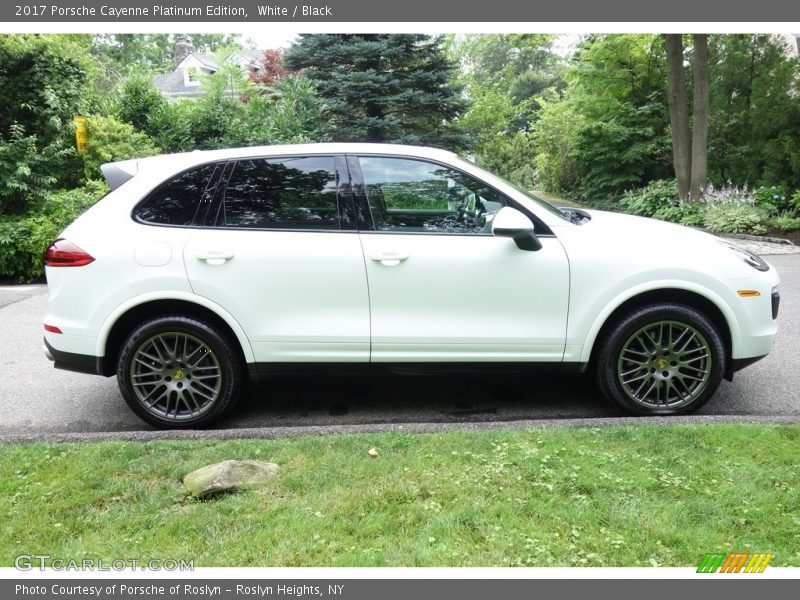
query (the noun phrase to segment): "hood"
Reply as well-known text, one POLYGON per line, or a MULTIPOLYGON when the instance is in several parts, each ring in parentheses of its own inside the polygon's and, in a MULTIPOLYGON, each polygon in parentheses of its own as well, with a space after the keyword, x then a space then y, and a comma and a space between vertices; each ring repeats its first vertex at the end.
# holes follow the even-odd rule
POLYGON ((653 219, 625 214, 594 210, 585 210, 592 218, 582 224, 559 228, 557 234, 570 256, 575 256, 591 254, 622 262, 643 261, 651 268, 666 268, 705 269, 715 273, 722 279, 743 277, 751 274, 749 267, 716 236, 696 229, 653 219))
POLYGON ((583 225, 600 229, 607 235, 620 236, 620 241, 635 239, 645 239, 658 243, 668 242, 672 245, 679 241, 690 241, 694 243, 710 243, 717 244, 719 239, 717 236, 689 227, 654 219, 626 214, 596 210, 586 210, 585 212, 591 216, 591 220, 583 225))

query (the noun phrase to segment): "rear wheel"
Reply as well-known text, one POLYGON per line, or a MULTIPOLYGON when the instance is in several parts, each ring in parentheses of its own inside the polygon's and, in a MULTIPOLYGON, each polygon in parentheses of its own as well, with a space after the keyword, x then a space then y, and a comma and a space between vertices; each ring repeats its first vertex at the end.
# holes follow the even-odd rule
POLYGON ((635 310, 617 323, 601 347, 597 357, 596 374, 599 387, 607 398, 627 412, 640 415, 658 415, 685 414, 698 409, 708 401, 720 384, 725 366, 725 352, 722 338, 715 324, 701 312, 687 305, 665 303, 652 305, 635 310))
POLYGON ((155 426, 165 428, 195 428, 209 425, 228 412, 239 398, 242 385, 243 373, 241 362, 230 341, 205 322, 182 316, 170 316, 153 319, 141 325, 129 335, 120 354, 117 372, 119 386, 127 403, 142 419, 155 426))

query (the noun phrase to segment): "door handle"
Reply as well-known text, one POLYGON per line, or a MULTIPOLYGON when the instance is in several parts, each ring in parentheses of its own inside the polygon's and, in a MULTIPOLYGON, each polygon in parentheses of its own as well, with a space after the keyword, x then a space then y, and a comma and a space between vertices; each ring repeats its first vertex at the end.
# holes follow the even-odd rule
POLYGON ((232 259, 234 256, 234 252, 218 251, 199 252, 196 256, 198 260, 204 261, 208 264, 214 266, 222 265, 227 261, 232 259))
POLYGON ((409 258, 409 255, 404 253, 388 252, 383 252, 370 257, 374 261, 378 261, 385 266, 396 266, 409 258))

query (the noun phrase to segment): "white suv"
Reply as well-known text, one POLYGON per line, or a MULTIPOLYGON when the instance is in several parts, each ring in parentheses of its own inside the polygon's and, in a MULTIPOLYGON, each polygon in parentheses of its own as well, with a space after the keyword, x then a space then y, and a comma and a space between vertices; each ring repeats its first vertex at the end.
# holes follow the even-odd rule
POLYGON ((605 397, 634 414, 679 414, 697 409, 712 396, 722 379, 769 353, 776 333, 779 276, 768 263, 740 248, 695 230, 627 215, 553 207, 448 152, 420 147, 362 144, 323 144, 248 148, 179 154, 106 164, 102 169, 112 191, 65 230, 45 255, 50 310, 45 319, 45 352, 61 368, 116 377, 128 405, 147 422, 160 427, 196 427, 209 424, 233 407, 247 379, 315 363, 333 363, 474 368, 477 363, 509 364, 524 370, 536 365, 593 372, 605 397))

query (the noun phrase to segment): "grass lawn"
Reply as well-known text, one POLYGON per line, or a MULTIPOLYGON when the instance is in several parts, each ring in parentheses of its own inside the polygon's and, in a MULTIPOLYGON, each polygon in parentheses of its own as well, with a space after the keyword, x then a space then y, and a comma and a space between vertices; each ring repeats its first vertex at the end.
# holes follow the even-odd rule
POLYGON ((590 429, 493 430, 416 435, 396 433, 238 441, 113 442, 51 445, 0 445, 0 566, 12 566, 15 555, 38 553, 64 559, 175 558, 195 561, 195 566, 690 566, 708 552, 773 552, 773 565, 800 565, 799 425, 738 425, 650 426, 590 429), (272 488, 224 495, 204 502, 188 497, 180 480, 194 468, 229 458, 276 461, 282 469, 272 488), (380 457, 371 460, 366 451, 375 445, 380 457))

